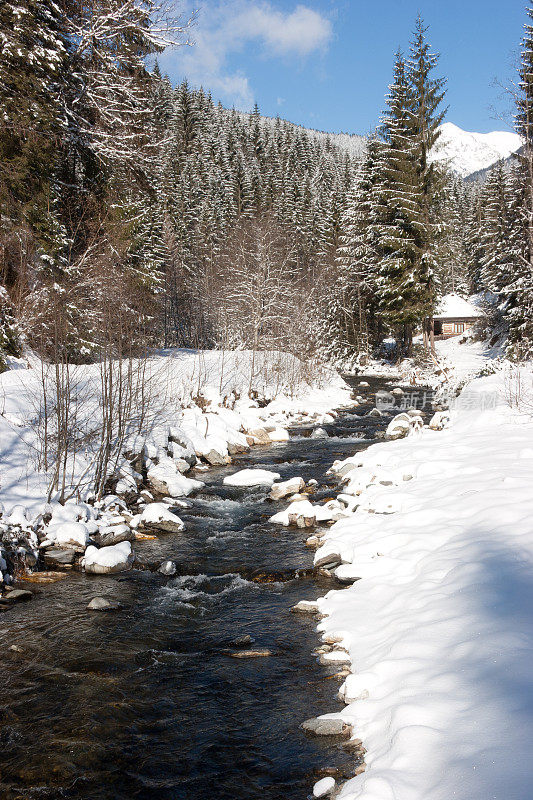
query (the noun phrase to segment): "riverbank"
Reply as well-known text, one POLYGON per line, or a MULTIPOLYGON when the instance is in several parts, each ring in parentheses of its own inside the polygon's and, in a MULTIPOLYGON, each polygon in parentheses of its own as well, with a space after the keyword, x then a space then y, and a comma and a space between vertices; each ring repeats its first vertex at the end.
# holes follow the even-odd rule
MULTIPOLYGON (((533 550, 533 471, 532 370, 504 370, 470 381, 452 405, 449 424, 442 432, 425 429, 404 439, 372 445, 364 452, 334 464, 331 470, 343 480, 344 503, 352 499, 353 515, 338 521, 326 531, 314 563, 330 563, 333 573, 350 588, 331 591, 318 599, 319 631, 324 642, 334 643, 330 658, 348 670, 339 692, 345 708, 324 718, 343 722, 354 741, 361 740, 365 750, 365 771, 335 789, 339 800, 450 800, 527 800, 533 775, 528 747, 533 735, 533 684, 529 667, 533 658, 533 623, 531 618, 533 550)), ((479 349, 452 343, 446 347, 456 362, 455 382, 463 383, 484 364, 479 349)), ((485 360, 486 372, 494 368, 485 360)))
POLYGON ((337 477, 325 474, 330 464, 368 446, 385 427, 393 411, 379 417, 371 414, 375 393, 387 384, 371 381, 368 387, 355 387, 365 398, 355 411, 340 412, 332 422, 324 422, 322 436, 312 436, 316 423, 294 428, 288 441, 259 446, 233 456, 231 465, 213 466, 199 473, 205 485, 184 500, 188 507, 173 508, 185 525, 180 532, 134 542, 137 559, 149 565, 171 560, 176 566, 175 576, 135 567, 118 575, 87 574, 71 571, 67 579, 44 585, 27 585, 35 591, 31 603, 15 605, 0 619, 5 716, 1 728, 2 741, 0 795, 7 800, 63 797, 67 800, 177 800, 201 800, 208 794, 223 800, 302 800, 319 778, 334 771, 339 780, 353 775, 354 758, 331 741, 309 736, 298 727, 303 719, 332 709, 330 668, 309 657, 317 645, 314 619, 291 613, 291 607, 301 598, 312 600, 336 584, 330 577, 313 569, 313 550, 304 547, 309 530, 272 524, 268 519, 284 508, 288 500, 270 500, 268 486, 235 486, 224 480, 245 468, 280 474, 279 484, 298 475, 312 491, 312 504, 325 504, 337 486, 337 477), (120 606, 120 611, 103 613, 87 610, 90 599, 99 595, 120 606), (240 644, 272 655, 259 658, 231 658, 230 653, 240 652, 240 644))
POLYGON ((288 427, 299 423, 318 427, 334 420, 336 408, 356 405, 349 388, 333 370, 315 367, 312 371, 290 354, 240 351, 205 351, 168 350, 134 363, 72 367, 64 374, 34 359, 13 361, 12 369, 0 375, 0 540, 0 584, 9 585, 14 578, 44 565, 53 570, 72 569, 118 572, 131 567, 135 556, 132 542, 161 530, 180 530, 183 522, 157 502, 163 499, 176 506, 203 486, 202 476, 208 468, 229 464, 236 454, 249 452, 251 448, 289 440, 288 427), (94 489, 103 453, 107 448, 113 452, 103 467, 107 494, 97 501, 94 489), (56 470, 61 471, 60 489, 50 490, 56 470), (64 452, 60 459, 56 453, 63 442, 64 452))

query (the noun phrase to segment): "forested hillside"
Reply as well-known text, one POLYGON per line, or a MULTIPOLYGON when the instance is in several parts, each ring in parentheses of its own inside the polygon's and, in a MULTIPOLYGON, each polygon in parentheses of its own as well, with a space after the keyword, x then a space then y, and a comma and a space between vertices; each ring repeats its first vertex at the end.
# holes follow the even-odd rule
POLYGON ((432 157, 444 116, 445 84, 419 18, 407 55, 398 52, 381 124, 364 148, 359 138, 308 131, 285 121, 216 106, 207 91, 170 83, 153 61, 164 48, 185 43, 190 21, 174 18, 165 4, 102 0, 89 4, 75 0, 7 0, 0 10, 3 61, 0 66, 0 354, 18 355, 24 342, 44 356, 78 362, 98 360, 103 353, 123 356, 149 346, 181 346, 275 348, 346 362, 368 357, 386 336, 394 335, 402 351, 409 353, 414 333, 425 330, 439 294, 491 291, 495 323, 511 327, 510 341, 517 355, 527 353, 526 333, 531 282, 529 130, 531 30, 526 35, 518 127, 527 144, 510 173, 497 167, 484 189, 451 175, 432 157))

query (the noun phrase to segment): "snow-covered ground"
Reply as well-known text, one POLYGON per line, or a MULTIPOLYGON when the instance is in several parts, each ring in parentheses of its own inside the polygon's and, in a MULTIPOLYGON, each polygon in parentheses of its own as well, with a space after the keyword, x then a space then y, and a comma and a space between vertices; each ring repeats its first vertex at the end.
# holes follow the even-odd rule
MULTIPOLYGON (((323 617, 318 627, 325 641, 337 642, 328 656, 349 662, 349 672, 339 690, 346 709, 327 716, 344 720, 366 749, 366 771, 343 784, 338 796, 341 800, 530 800, 533 768, 529 750, 533 735, 533 483, 533 376, 531 370, 503 370, 472 381, 455 402, 448 427, 442 431, 424 430, 397 441, 380 443, 332 468, 345 482, 342 498, 354 511, 325 531, 315 562, 340 564, 334 571, 345 583, 360 578, 347 589, 331 591, 317 602, 323 617)), ((438 345, 450 364, 455 364, 454 379, 467 377, 487 363, 480 346, 461 345, 456 338, 438 345)))
MULTIPOLYGON (((134 379, 138 384, 135 402, 139 407, 128 410, 131 418, 117 466, 117 472, 126 484, 135 479, 125 454, 144 453, 156 481, 169 474, 177 494, 187 495, 194 487, 185 475, 195 457, 212 464, 219 457, 219 464, 229 459, 231 451, 245 450, 253 443, 285 440, 287 435, 284 427, 296 420, 321 421, 326 413, 343 404, 352 404, 349 389, 335 371, 325 369, 310 375, 298 359, 283 353, 256 353, 252 363, 251 351, 208 351, 170 350, 133 365, 134 379), (265 435, 265 425, 272 435, 265 435)), ((46 433, 43 429, 43 387, 40 361, 13 361, 14 368, 0 375, 0 500, 7 514, 15 504, 22 504, 30 514, 38 513, 47 494, 51 476, 41 468, 46 433)), ((71 413, 83 445, 69 465, 69 480, 82 494, 91 489, 92 463, 102 422, 100 365, 71 368, 73 395, 71 413)), ((46 378, 50 408, 54 403, 55 385, 53 368, 46 378)), ((48 434, 49 452, 53 452, 52 431, 55 416, 52 411, 48 434)))

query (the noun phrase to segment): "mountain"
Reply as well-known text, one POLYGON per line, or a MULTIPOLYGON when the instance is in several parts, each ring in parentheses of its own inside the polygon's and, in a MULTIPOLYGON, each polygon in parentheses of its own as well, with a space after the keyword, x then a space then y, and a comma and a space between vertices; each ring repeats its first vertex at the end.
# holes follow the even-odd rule
MULTIPOLYGON (((342 150, 346 152, 352 157, 357 159, 363 157, 366 151, 367 141, 367 137, 357 134, 343 133, 345 132, 335 133, 327 132, 305 127, 287 120, 281 120, 285 125, 289 125, 294 130, 299 130, 303 132, 313 139, 323 142, 328 140, 342 150)), ((272 125, 276 124, 277 118, 261 115, 262 122, 272 125)), ((252 114, 241 111, 241 117, 248 120, 252 114)))
MULTIPOLYGON (((451 122, 446 122, 440 128, 441 134, 432 157, 434 161, 446 163, 451 171, 468 180, 484 180, 489 169, 500 159, 507 161, 522 147, 521 139, 515 132, 497 131, 485 134, 465 131, 451 122)), ((307 128, 293 123, 287 123, 295 129, 303 131, 312 138, 323 141, 327 139, 342 150, 348 152, 350 156, 357 159, 364 156, 368 139, 358 134, 338 133, 330 133, 307 128)), ((264 121, 273 125, 277 121, 273 118, 263 117, 264 121)), ((242 113, 243 118, 250 115, 242 113)))
MULTIPOLYGON (((465 179, 466 182, 473 183, 484 183, 489 175, 493 165, 490 167, 477 171, 468 175, 465 179)), ((523 147, 520 148, 520 149, 507 158, 503 159, 504 169, 509 172, 518 154, 522 153, 523 147)))
POLYGON ((452 123, 448 122, 441 125, 441 135, 432 158, 436 161, 446 162, 451 170, 464 178, 488 169, 500 159, 505 160, 518 151, 522 145, 521 138, 515 133, 503 131, 497 131, 484 134, 465 131, 452 123))

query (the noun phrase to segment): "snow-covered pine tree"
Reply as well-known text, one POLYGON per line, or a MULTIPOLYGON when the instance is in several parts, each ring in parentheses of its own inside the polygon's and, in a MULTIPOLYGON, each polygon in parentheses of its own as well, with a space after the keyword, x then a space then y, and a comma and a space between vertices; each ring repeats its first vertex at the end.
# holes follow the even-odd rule
POLYGON ((502 161, 499 161, 491 170, 483 191, 483 219, 480 232, 480 241, 483 253, 481 263, 480 283, 486 289, 496 295, 500 296, 502 292, 512 281, 517 268, 516 259, 510 246, 513 232, 513 221, 511 215, 511 198, 509 180, 509 176, 502 161))
POLYGON ((434 287, 437 297, 452 293, 466 297, 471 293, 472 283, 469 273, 472 262, 469 234, 469 223, 474 200, 475 184, 473 189, 469 189, 462 179, 450 173, 442 190, 436 199, 433 211, 437 233, 433 251, 435 264, 434 269, 434 287))
POLYGON ((0 373, 4 371, 6 367, 6 356, 21 356, 21 345, 19 333, 15 320, 8 294, 6 289, 0 285, 0 373))
POLYGON ((430 153, 437 143, 440 135, 440 126, 445 116, 446 111, 440 109, 445 93, 445 79, 433 77, 439 57, 432 52, 426 36, 428 30, 419 14, 416 23, 407 68, 408 81, 411 88, 412 113, 411 120, 413 142, 415 146, 415 161, 417 189, 421 226, 419 232, 420 238, 421 256, 418 271, 418 282, 420 289, 420 310, 427 320, 432 313, 434 302, 433 274, 437 266, 436 253, 440 229, 435 213, 438 200, 444 185, 444 173, 436 162, 429 160, 430 153))
POLYGON ((521 198, 517 231, 521 228, 522 236, 519 232, 513 248, 514 255, 518 258, 521 267, 512 285, 509 289, 512 302, 512 310, 509 315, 509 331, 510 353, 519 358, 530 358, 533 354, 533 7, 528 7, 526 11, 528 19, 522 41, 521 60, 519 71, 519 89, 517 97, 515 123, 516 130, 521 135, 524 144, 519 156, 520 167, 518 173, 521 190, 519 194, 521 198))
POLYGON ((388 111, 382 120, 380 132, 385 144, 380 151, 378 200, 375 230, 379 244, 379 258, 376 284, 380 316, 388 327, 395 332, 405 353, 410 351, 414 327, 426 316, 425 303, 421 293, 425 288, 420 285, 420 267, 424 250, 424 219, 416 171, 417 167, 418 143, 413 135, 413 93, 407 77, 405 60, 400 50, 396 56, 393 81, 386 99, 388 111))
POLYGON ((376 186, 380 144, 375 137, 368 141, 367 153, 353 188, 350 192, 341 219, 338 246, 336 252, 336 268, 333 284, 329 289, 329 298, 325 306, 327 313, 324 321, 326 349, 336 362, 343 362, 353 365, 356 360, 367 358, 373 343, 375 319, 374 284, 378 259, 374 225, 376 218, 376 186))
POLYGON ((34 253, 41 245, 39 226, 45 227, 44 219, 49 215, 49 192, 57 162, 56 153, 66 125, 64 110, 64 87, 67 80, 67 62, 68 48, 65 21, 60 6, 51 0, 7 0, 0 4, 0 281, 11 291, 17 284, 23 293, 27 284, 32 282, 34 253))

